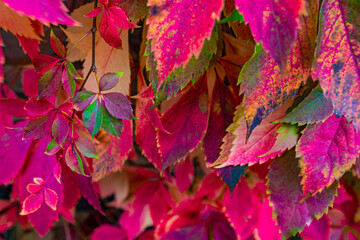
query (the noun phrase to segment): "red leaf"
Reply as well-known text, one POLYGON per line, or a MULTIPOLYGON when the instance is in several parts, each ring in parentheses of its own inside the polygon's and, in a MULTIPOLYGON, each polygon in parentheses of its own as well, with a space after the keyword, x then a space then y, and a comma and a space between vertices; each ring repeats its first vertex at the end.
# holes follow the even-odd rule
POLYGON ((194 176, 194 168, 193 163, 189 156, 186 159, 178 164, 175 171, 175 175, 176 183, 181 193, 183 193, 191 184, 193 180, 194 176))
POLYGON ((42 75, 46 72, 54 67, 58 62, 62 60, 63 59, 56 58, 48 55, 40 54, 36 54, 32 59, 33 64, 37 72, 41 75, 42 75))
POLYGON ((111 17, 117 26, 122 29, 131 29, 136 27, 136 25, 130 22, 124 10, 117 6, 111 6, 109 7, 105 7, 105 8, 109 13, 111 17))
POLYGON ((57 210, 57 206, 58 198, 57 193, 49 188, 45 187, 44 188, 44 196, 45 202, 51 209, 55 211, 57 210))
POLYGON ((0 38, 0 83, 3 82, 4 77, 3 76, 3 68, 2 64, 6 63, 5 62, 5 59, 2 48, 3 44, 1 37, 0 38))
POLYGON ((30 98, 26 103, 25 107, 24 107, 26 111, 30 116, 35 116, 33 117, 40 116, 47 114, 52 110, 54 109, 54 107, 48 100, 44 99, 37 99, 34 97, 32 98, 30 98))
POLYGON ((162 168, 164 169, 185 157, 188 153, 196 147, 201 140, 206 129, 207 116, 208 112, 208 99, 206 81, 204 80, 199 80, 196 85, 192 86, 175 104, 162 115, 161 120, 165 129, 166 129, 171 133, 158 132, 158 141, 163 159, 163 163, 162 168))
POLYGON ((64 46, 61 42, 55 35, 52 29, 51 28, 50 37, 50 43, 51 47, 56 54, 62 58, 65 58, 66 54, 66 51, 64 46))
POLYGON ((42 206, 44 199, 44 195, 43 191, 39 191, 39 192, 32 194, 29 195, 23 202, 22 206, 22 210, 20 213, 20 215, 27 215, 35 212, 42 206))
POLYGON ((93 9, 91 12, 83 16, 88 17, 95 17, 99 15, 103 9, 103 7, 100 7, 93 9))
POLYGON ((122 41, 117 27, 110 15, 109 11, 105 11, 105 12, 99 26, 99 30, 100 34, 109 45, 114 48, 121 48, 122 46, 122 41))
POLYGON ((64 65, 60 64, 56 66, 55 66, 46 72, 44 74, 40 79, 39 81, 38 88, 38 97, 41 98, 47 98, 52 96, 58 89, 60 85, 63 70, 63 66, 64 65))
POLYGON ((22 78, 23 87, 25 95, 29 97, 29 98, 38 96, 38 82, 41 77, 41 75, 34 70, 32 69, 26 69, 23 71, 22 78))
POLYGON ((223 0, 215 0, 210 2, 205 0, 197 1, 188 0, 180 1, 169 0, 160 2, 156 1, 149 2, 151 15, 147 17, 147 21, 149 28, 147 37, 151 40, 151 49, 154 53, 154 58, 157 63, 157 67, 159 79, 158 89, 174 69, 182 65, 184 69, 193 54, 198 59, 206 37, 210 39, 215 19, 219 19, 223 5, 223 0))
POLYGON ((68 11, 66 7, 61 0, 36 0, 30 2, 26 0, 4 0, 4 4, 5 3, 20 14, 24 14, 33 19, 38 20, 46 25, 50 24, 49 23, 57 25, 57 24, 72 25, 80 25, 68 16, 65 12, 68 11))
POLYGON ((27 102, 23 99, 13 98, 8 98, 6 99, 0 99, 0 111, 3 116, 7 115, 13 117, 27 117, 28 115, 24 109, 25 103, 27 102))
POLYGON ((54 120, 54 114, 47 115, 40 116, 30 119, 29 121, 25 127, 24 135, 24 139, 39 139, 51 134, 51 127, 54 120))
POLYGON ((360 136, 355 131, 355 129, 352 124, 347 124, 344 117, 337 118, 334 113, 333 115, 323 122, 317 123, 306 127, 298 143, 297 150, 297 157, 301 157, 300 162, 302 180, 301 183, 303 186, 304 195, 311 193, 312 195, 322 191, 326 187, 330 187, 334 181, 340 179, 344 173, 352 167, 358 157, 360 148, 360 136))
POLYGON ((21 36, 17 35, 17 38, 19 42, 25 53, 27 53, 31 60, 32 58, 38 54, 40 41, 36 39, 28 38, 21 36))
POLYGON ((314 70, 311 74, 315 80, 319 80, 321 86, 324 91, 325 97, 330 98, 334 107, 334 111, 338 116, 345 115, 346 119, 353 122, 356 129, 360 130, 360 122, 359 118, 360 106, 358 103, 360 100, 360 64, 359 60, 360 54, 359 50, 360 42, 358 37, 360 33, 359 16, 359 6, 357 1, 341 0, 327 0, 322 2, 320 18, 320 25, 317 42, 316 56, 314 64, 314 70))
POLYGON ((257 1, 235 0, 235 4, 244 17, 245 21, 249 22, 250 27, 256 41, 259 42, 261 41, 265 50, 269 51, 271 56, 275 59, 276 63, 283 69, 285 68, 286 60, 290 53, 290 50, 296 38, 297 27, 299 19, 299 15, 303 10, 303 0, 285 0, 275 1, 273 0, 257 1))
POLYGON ((57 113, 52 125, 51 130, 52 134, 51 135, 56 142, 57 143, 61 146, 63 145, 68 135, 69 131, 69 122, 65 119, 61 113, 57 113))

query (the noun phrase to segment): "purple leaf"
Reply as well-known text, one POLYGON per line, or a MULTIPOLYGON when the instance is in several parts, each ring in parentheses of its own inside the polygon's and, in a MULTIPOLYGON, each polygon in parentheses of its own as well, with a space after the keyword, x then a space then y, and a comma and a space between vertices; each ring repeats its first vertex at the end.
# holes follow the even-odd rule
POLYGON ((119 80, 123 74, 123 72, 118 72, 120 73, 108 73, 103 75, 100 80, 99 85, 100 91, 104 91, 109 90, 116 86, 118 84, 119 80))
POLYGON ((126 96, 121 93, 106 93, 108 94, 103 94, 105 106, 108 111, 112 115, 116 118, 120 119, 124 119, 131 120, 133 117, 132 109, 131 107, 131 103, 127 98, 126 96))
POLYGON ((69 122, 63 117, 61 113, 57 113, 51 129, 52 134, 51 135, 57 143, 61 146, 62 146, 66 139, 68 135, 69 131, 69 122))
POLYGON ((270 166, 270 170, 268 174, 268 190, 270 194, 270 199, 274 207, 274 212, 277 217, 277 221, 282 233, 285 238, 292 236, 303 229, 305 225, 310 223, 314 217, 318 219, 328 210, 328 207, 332 205, 338 184, 336 181, 330 187, 325 189, 321 192, 309 197, 304 200, 300 182, 301 178, 299 176, 300 172, 294 150, 290 150, 281 157, 274 160, 270 166))
POLYGON ((51 134, 51 127, 54 120, 54 114, 49 114, 30 119, 26 126, 25 127, 24 135, 24 139, 39 139, 51 134))
POLYGON ((74 108, 78 111, 82 111, 89 106, 95 97, 96 95, 94 92, 86 90, 82 90, 84 91, 77 92, 74 97, 73 100, 74 108))

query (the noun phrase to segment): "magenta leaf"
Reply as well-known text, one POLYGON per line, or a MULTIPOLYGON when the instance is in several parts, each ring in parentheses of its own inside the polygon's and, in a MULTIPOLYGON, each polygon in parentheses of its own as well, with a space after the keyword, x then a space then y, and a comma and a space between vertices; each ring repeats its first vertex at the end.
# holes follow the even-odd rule
POLYGON ((73 145, 70 145, 66 151, 65 156, 65 161, 68 167, 73 171, 79 174, 85 175, 85 172, 83 159, 79 152, 77 150, 73 145))
POLYGON ((270 170, 268 176, 268 191, 270 194, 270 199, 274 206, 274 212, 277 217, 277 221, 281 230, 282 234, 285 238, 292 236, 303 229, 305 225, 310 223, 314 217, 318 219, 327 211, 328 207, 332 205, 338 184, 336 181, 329 188, 325 188, 323 191, 307 198, 303 199, 304 195, 301 188, 300 182, 301 178, 299 177, 300 171, 298 167, 298 162, 295 156, 295 151, 290 150, 281 157, 274 160, 270 166, 270 170))
POLYGON ((88 130, 93 137, 98 133, 101 127, 103 119, 103 111, 105 111, 105 108, 98 102, 100 101, 95 101, 87 107, 83 113, 83 123, 84 125, 88 130))
POLYGON ((96 95, 96 94, 91 91, 86 90, 82 90, 84 91, 77 92, 74 97, 73 100, 74 108, 78 111, 82 111, 89 106, 92 102, 96 95))
POLYGON ((66 7, 61 0, 37 0, 30 2, 26 0, 3 0, 9 7, 13 9, 20 14, 24 14, 33 19, 39 20, 41 22, 46 25, 49 25, 49 23, 57 25, 57 24, 72 25, 80 25, 66 14, 67 10, 68 11, 66 7))
POLYGON ((43 191, 38 191, 38 192, 30 194, 24 201, 22 206, 22 210, 20 213, 20 215, 27 215, 35 212, 42 206, 44 199, 44 195, 43 191))
POLYGON ((107 93, 102 95, 104 99, 105 106, 109 113, 116 118, 120 119, 124 119, 131 120, 133 117, 132 109, 131 107, 131 103, 127 98, 126 96, 121 93, 107 93))
POLYGON ((107 10, 112 19, 119 28, 124 29, 131 29, 136 27, 136 25, 130 22, 126 14, 123 9, 117 6, 112 6, 108 7, 105 7, 105 10, 107 10))
POLYGON ((210 39, 214 24, 215 19, 219 19, 223 5, 223 0, 205 1, 191 1, 193 0, 179 1, 170 0, 163 1, 159 4, 154 2, 149 2, 151 15, 147 19, 147 23, 149 24, 148 39, 151 39, 151 49, 154 53, 154 58, 157 63, 157 67, 159 80, 158 89, 174 69, 181 66, 185 67, 193 55, 198 58, 206 38, 210 39), (165 20, 169 24, 163 24, 165 20))
POLYGON ((50 37, 50 44, 55 53, 62 58, 65 58, 66 54, 66 51, 64 46, 61 42, 55 35, 52 29, 51 28, 50 37))
POLYGON ((38 82, 41 77, 42 76, 33 69, 26 69, 23 71, 22 78, 22 82, 24 90, 25 95, 29 97, 37 97, 38 95, 38 82))
POLYGON ((7 184, 11 182, 11 181, 22 168, 24 164, 29 150, 32 143, 32 141, 28 140, 22 140, 22 136, 24 131, 23 127, 24 123, 22 122, 17 125, 12 129, 7 129, 5 133, 0 137, 0 163, 2 167, 0 169, 0 184, 7 184), (21 151, 18 150, 21 149, 21 151))
POLYGON ((51 127, 53 123, 54 119, 54 114, 48 114, 46 115, 40 116, 30 119, 26 126, 25 125, 24 138, 27 139, 39 139, 51 134, 51 127))
POLYGON ((89 13, 83 16, 88 17, 95 17, 97 16, 102 12, 103 8, 104 7, 98 7, 94 9, 89 13))
POLYGON ((176 184, 178 187, 180 192, 185 192, 191 184, 193 180, 194 176, 194 168, 192 160, 191 161, 190 157, 187 157, 186 159, 178 164, 176 168, 175 174, 176 184))
POLYGON ((52 136, 56 142, 57 143, 61 146, 63 145, 68 135, 69 131, 69 122, 63 117, 61 113, 57 113, 51 128, 52 136))
POLYGON ((107 73, 102 76, 99 82, 99 85, 100 91, 104 91, 109 90, 116 86, 118 83, 120 79, 123 74, 123 72, 118 72, 120 73, 107 73))
POLYGON ((52 96, 58 89, 60 85, 62 76, 63 66, 62 64, 57 64, 59 65, 55 66, 46 72, 44 74, 40 79, 39 81, 38 90, 39 98, 47 98, 52 96))
POLYGON ((359 154, 360 146, 360 137, 351 123, 349 125, 344 117, 337 118, 335 113, 326 120, 326 121, 307 126, 298 142, 297 149, 297 157, 301 157, 299 163, 301 168, 301 172, 303 189, 305 195, 309 193, 313 195, 314 194, 321 191, 326 187, 330 187, 334 181, 340 179, 345 172, 353 166, 359 154))
POLYGON ((89 158, 98 158, 98 156, 94 145, 91 139, 84 137, 80 137, 74 141, 75 143, 76 148, 84 155, 89 158))
POLYGON ((235 0, 235 5, 243 15, 245 20, 249 23, 252 33, 257 42, 262 42, 264 49, 270 52, 270 54, 276 61, 279 66, 284 69, 287 57, 289 56, 292 46, 296 39, 297 27, 299 19, 299 15, 303 10, 303 0, 297 0, 293 1, 289 0, 285 0, 275 1, 271 0, 257 1, 235 0))
POLYGON ((44 99, 37 99, 34 97, 32 98, 30 98, 26 103, 25 107, 24 107, 27 113, 31 116, 40 116, 44 115, 48 113, 55 108, 53 106, 48 100, 44 99))
POLYGON ((196 147, 201 140, 206 129, 207 116, 208 112, 208 99, 206 81, 204 80, 199 80, 196 84, 189 89, 175 104, 162 115, 161 120, 165 129, 169 131, 170 134, 163 132, 158 132, 158 142, 163 159, 163 163, 162 168, 164 169, 185 157, 192 150, 196 147))
POLYGON ((44 196, 45 202, 52 210, 56 211, 58 199, 57 193, 49 188, 45 187, 44 188, 44 196))
POLYGON ((324 91, 324 96, 331 99, 334 108, 334 112, 339 116, 344 115, 349 122, 353 122, 356 129, 360 130, 360 106, 358 103, 360 100, 360 69, 359 60, 360 54, 359 52, 360 42, 358 37, 360 32, 359 15, 360 8, 358 1, 344 0, 327 0, 322 2, 320 13, 320 20, 315 61, 313 66, 314 70, 311 75, 315 80, 319 80, 321 86, 324 91))

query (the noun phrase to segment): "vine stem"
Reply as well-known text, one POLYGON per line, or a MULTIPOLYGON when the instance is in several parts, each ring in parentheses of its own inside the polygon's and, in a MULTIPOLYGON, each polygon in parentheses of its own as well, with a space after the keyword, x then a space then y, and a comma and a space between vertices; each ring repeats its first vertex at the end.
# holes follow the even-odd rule
MULTIPOLYGON (((95 63, 96 57, 95 59, 95 54, 96 34, 97 28, 96 23, 97 17, 94 17, 93 20, 93 25, 90 31, 88 31, 92 33, 92 64, 81 86, 79 90, 80 91, 83 89, 90 76, 91 72, 97 72, 97 69, 95 63)), ((98 0, 95 0, 94 5, 94 9, 96 9, 98 4, 98 0)), ((75 113, 75 109, 74 109, 72 114, 72 118, 74 119, 75 113)))

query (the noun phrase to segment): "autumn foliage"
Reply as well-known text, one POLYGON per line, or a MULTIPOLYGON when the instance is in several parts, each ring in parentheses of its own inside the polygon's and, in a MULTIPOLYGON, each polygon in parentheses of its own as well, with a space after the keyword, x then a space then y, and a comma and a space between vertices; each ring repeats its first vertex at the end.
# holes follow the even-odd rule
POLYGON ((360 239, 360 0, 121 0, 0 0, 0 142, 0 215, 0 239, 30 239, 41 236, 50 239, 137 239, 142 240, 223 239, 360 239), (26 54, 21 62, 12 63, 10 46, 15 46, 26 54))

